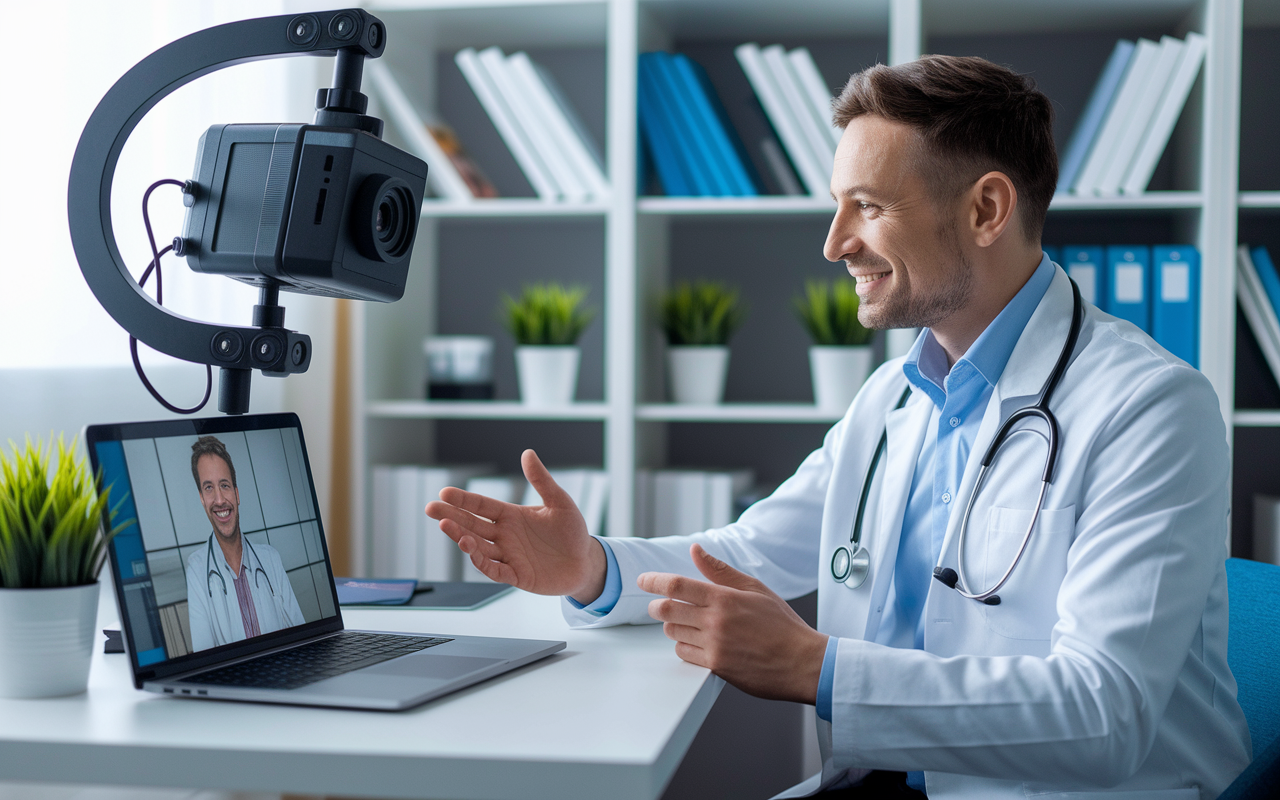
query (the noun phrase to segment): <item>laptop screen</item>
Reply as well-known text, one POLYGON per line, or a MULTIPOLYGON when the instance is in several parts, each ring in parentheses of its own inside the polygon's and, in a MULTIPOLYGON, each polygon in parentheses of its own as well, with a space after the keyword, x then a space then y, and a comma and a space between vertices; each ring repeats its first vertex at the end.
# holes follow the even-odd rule
POLYGON ((90 427, 88 443, 119 521, 132 520, 112 541, 112 563, 123 622, 137 669, 337 616, 337 606, 306 455, 295 415, 260 416, 90 427))

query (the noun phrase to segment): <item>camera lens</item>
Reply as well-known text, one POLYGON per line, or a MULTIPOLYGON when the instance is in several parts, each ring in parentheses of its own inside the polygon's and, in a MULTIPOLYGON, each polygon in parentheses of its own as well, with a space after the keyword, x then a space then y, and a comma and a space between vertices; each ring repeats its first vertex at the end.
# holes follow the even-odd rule
POLYGON ((313 43, 318 36, 320 27, 319 21, 314 15, 306 14, 294 18, 290 21, 287 33, 287 37, 292 44, 299 46, 305 46, 313 43))
POLYGON ((411 249, 416 228, 417 207, 409 185, 402 179, 375 173, 362 182, 354 208, 353 232, 359 251, 368 258, 387 263, 395 263, 403 259, 411 249))
POLYGON ((370 26, 368 37, 369 46, 375 49, 381 47, 382 37, 382 29, 380 24, 374 24, 370 26))
POLYGON ((330 35, 339 40, 346 40, 352 38, 357 31, 358 25, 355 17, 346 12, 335 15, 331 20, 329 26, 329 31, 330 35))

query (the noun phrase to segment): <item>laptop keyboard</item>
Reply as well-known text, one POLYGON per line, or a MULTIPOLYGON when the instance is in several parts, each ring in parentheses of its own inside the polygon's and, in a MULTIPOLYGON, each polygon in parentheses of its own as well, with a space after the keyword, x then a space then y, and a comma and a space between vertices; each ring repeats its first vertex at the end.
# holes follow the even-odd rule
POLYGON ((453 639, 378 634, 346 631, 335 636, 186 678, 180 683, 274 689, 293 689, 448 642, 453 639))

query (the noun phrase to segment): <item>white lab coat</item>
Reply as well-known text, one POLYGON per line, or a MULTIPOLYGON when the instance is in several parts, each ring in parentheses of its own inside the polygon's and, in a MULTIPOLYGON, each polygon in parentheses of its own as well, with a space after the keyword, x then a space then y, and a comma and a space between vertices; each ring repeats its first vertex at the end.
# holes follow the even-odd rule
MULTIPOLYGON (((245 639, 243 621, 233 582, 234 574, 227 562, 220 546, 214 542, 212 532, 205 545, 191 553, 187 562, 187 596, 193 652, 245 639), (211 549, 216 567, 209 567, 209 556, 211 549)), ((304 618, 278 552, 268 544, 250 544, 245 538, 242 555, 260 631, 264 634, 304 623, 304 618)))
MULTIPOLYGON (((839 638, 834 675, 833 722, 818 721, 824 770, 783 795, 799 797, 859 775, 859 769, 924 770, 929 798, 1104 798, 1185 800, 1216 797, 1250 761, 1250 740, 1226 658, 1228 621, 1225 564, 1228 515, 1228 450, 1217 398, 1206 378, 1163 350, 1135 327, 1088 306, 1075 356, 1051 402, 1061 433, 1058 467, 1028 549, 994 607, 971 601, 933 580, 925 603, 924 651, 886 647, 873 643, 888 596, 909 487, 933 404, 916 392, 901 410, 891 411, 906 385, 899 358, 877 369, 843 418, 787 482, 730 526, 690 536, 609 540, 622 574, 622 598, 608 615, 595 618, 564 603, 565 617, 577 627, 646 622, 649 596, 634 586, 638 574, 655 569, 700 577, 687 555, 692 541, 788 598, 819 589, 819 630, 839 638), (856 591, 832 581, 829 565, 835 548, 848 543, 860 488, 887 416, 888 446, 869 499, 863 543, 871 550, 871 577, 856 591)), ((982 458, 1003 419, 1038 396, 1067 337, 1072 305, 1069 279, 1057 268, 1052 283, 1024 330, 992 395, 962 477, 939 564, 955 568, 960 521, 982 458)), ((989 588, 1013 557, 1038 496, 1044 449, 1037 436, 1014 436, 993 465, 970 519, 966 564, 973 582, 989 588)))

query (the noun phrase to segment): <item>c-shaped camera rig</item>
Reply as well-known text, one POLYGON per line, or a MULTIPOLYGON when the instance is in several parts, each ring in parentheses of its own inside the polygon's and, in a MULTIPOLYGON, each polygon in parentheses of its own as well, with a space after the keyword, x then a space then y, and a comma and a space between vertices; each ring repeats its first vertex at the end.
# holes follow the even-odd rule
POLYGON ((333 88, 318 90, 315 125, 381 135, 382 121, 366 115, 367 99, 360 91, 364 59, 382 56, 386 41, 385 25, 361 9, 269 17, 235 22, 199 31, 165 46, 138 63, 112 86, 88 120, 76 149, 70 173, 68 207, 71 238, 84 278, 105 310, 134 337, 157 350, 186 361, 220 367, 219 410, 232 415, 248 412, 251 370, 282 376, 307 371, 311 356, 311 338, 283 327, 284 313, 278 302, 280 283, 268 277, 251 281, 260 288, 259 304, 254 307, 252 327, 215 325, 182 317, 152 300, 132 277, 119 253, 112 226, 110 197, 114 173, 124 144, 142 117, 164 97, 189 82, 224 67, 268 58, 301 55, 336 56, 333 88))

